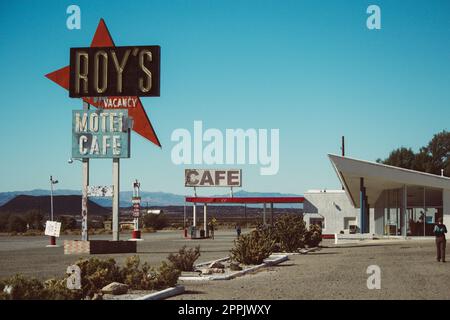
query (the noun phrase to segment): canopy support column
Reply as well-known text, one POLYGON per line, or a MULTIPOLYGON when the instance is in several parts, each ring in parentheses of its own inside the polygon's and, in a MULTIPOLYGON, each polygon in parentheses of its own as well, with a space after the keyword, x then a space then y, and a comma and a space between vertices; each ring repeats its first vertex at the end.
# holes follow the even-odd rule
POLYGON ((359 221, 360 227, 360 233, 363 234, 365 230, 365 222, 366 196, 366 191, 364 185, 364 178, 361 177, 360 180, 360 223, 359 221))

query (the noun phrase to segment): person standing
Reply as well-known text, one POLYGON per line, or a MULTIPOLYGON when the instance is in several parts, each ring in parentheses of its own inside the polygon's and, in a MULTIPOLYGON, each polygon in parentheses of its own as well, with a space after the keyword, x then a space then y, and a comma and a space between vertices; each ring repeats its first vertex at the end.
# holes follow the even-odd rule
POLYGON ((445 233, 447 233, 447 229, 443 222, 442 218, 438 218, 438 223, 439 224, 435 225, 434 232, 436 239, 437 259, 438 262, 440 262, 442 258, 442 263, 443 262, 447 262, 445 260, 446 238, 445 233))
POLYGON ((235 225, 237 226, 235 227, 237 235, 237 238, 239 238, 241 234, 241 227, 239 223, 235 225))
POLYGON ((213 218, 209 223, 210 236, 212 240, 214 240, 214 236, 215 226, 216 220, 214 216, 213 218))

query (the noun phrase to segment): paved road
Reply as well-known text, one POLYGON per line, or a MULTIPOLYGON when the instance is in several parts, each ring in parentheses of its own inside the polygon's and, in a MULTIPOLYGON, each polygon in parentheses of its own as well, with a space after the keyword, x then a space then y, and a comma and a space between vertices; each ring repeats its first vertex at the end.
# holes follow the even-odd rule
POLYGON ((435 261, 433 241, 422 241, 412 240, 383 245, 324 248, 319 252, 298 256, 291 256, 289 261, 265 271, 228 281, 212 282, 202 284, 185 282, 187 293, 171 299, 285 299, 289 300, 306 299, 450 299, 450 263, 439 263, 435 261), (368 290, 366 273, 368 265, 378 265, 381 269, 381 290, 368 290))
MULTIPOLYGON (((63 251, 63 247, 55 248, 48 248, 44 247, 49 243, 48 237, 42 236, 16 236, 12 237, 0 236, 0 278, 6 277, 19 273, 44 279, 63 276, 67 267, 77 261, 82 256, 76 255, 64 255, 63 251)), ((158 265, 163 260, 167 258, 168 254, 177 252, 184 245, 190 247, 201 246, 201 255, 199 262, 212 260, 224 257, 228 255, 233 243, 235 233, 232 231, 222 231, 218 230, 216 234, 215 240, 190 240, 184 239, 182 231, 163 231, 143 235, 145 241, 137 243, 139 256, 143 262, 147 262, 154 266, 158 265)), ((114 258, 119 264, 123 264, 124 260, 133 254, 114 254, 110 255, 85 255, 82 257, 114 258)), ((97 235, 89 237, 92 239, 105 240, 110 240, 112 235, 97 235)), ((57 244, 62 244, 63 240, 72 239, 80 239, 80 236, 63 236, 57 240, 57 244)), ((130 238, 130 234, 122 234, 120 238, 124 240, 130 238)))

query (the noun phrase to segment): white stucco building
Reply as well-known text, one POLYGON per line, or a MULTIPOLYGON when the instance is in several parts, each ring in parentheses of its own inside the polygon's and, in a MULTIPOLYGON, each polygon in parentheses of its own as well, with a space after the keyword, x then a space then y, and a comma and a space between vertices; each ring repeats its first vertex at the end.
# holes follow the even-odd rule
POLYGON ((386 165, 383 164, 334 155, 329 155, 331 163, 342 185, 345 190, 313 190, 305 193, 304 209, 306 222, 323 224, 323 234, 333 234, 343 232, 348 233, 351 225, 357 225, 357 233, 368 233, 380 235, 426 236, 432 235, 433 226, 439 218, 443 218, 445 224, 450 225, 450 178, 386 165))
POLYGON ((343 230, 346 234, 350 232, 350 226, 353 225, 357 226, 357 222, 359 210, 352 205, 347 196, 345 190, 309 190, 304 195, 305 198, 303 206, 304 210, 304 219, 307 224, 319 224, 322 228, 323 234, 330 234, 339 233, 343 230))

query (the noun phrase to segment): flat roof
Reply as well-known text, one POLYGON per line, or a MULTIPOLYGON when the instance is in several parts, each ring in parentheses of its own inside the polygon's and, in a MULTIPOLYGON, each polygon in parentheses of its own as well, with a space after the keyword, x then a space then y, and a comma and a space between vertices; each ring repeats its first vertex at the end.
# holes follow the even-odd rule
POLYGON ((336 190, 330 189, 331 190, 325 189, 321 190, 317 189, 312 189, 314 190, 309 190, 304 194, 325 194, 327 193, 332 194, 341 193, 345 193, 345 190, 339 189, 340 190, 336 190))
POLYGON ((438 189, 446 189, 450 190, 450 178, 448 177, 421 172, 383 164, 330 154, 327 154, 350 200, 355 207, 360 207, 360 201, 359 197, 360 187, 360 178, 364 178, 364 185, 366 188, 366 193, 369 199, 369 203, 373 204, 378 198, 383 190, 400 188, 404 186, 417 186, 438 189))
POLYGON ((186 197, 185 200, 186 202, 195 203, 223 203, 244 204, 249 204, 272 203, 303 203, 305 199, 304 197, 186 197))

